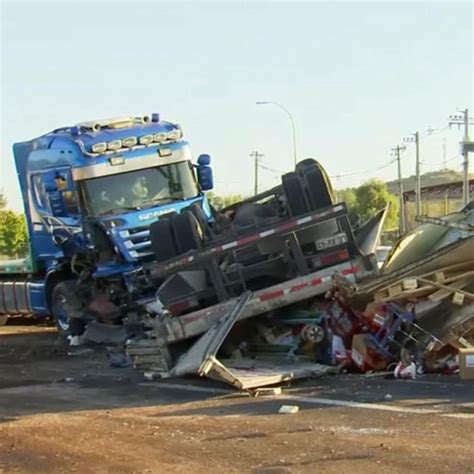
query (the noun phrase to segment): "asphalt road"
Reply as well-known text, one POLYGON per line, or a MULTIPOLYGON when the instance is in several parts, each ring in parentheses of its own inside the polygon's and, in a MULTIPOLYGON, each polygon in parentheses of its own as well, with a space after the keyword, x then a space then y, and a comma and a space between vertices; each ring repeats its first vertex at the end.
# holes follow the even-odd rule
POLYGON ((71 356, 58 342, 54 330, 44 327, 8 326, 0 329, 0 472, 55 472, 106 473, 177 472, 215 473, 230 472, 269 473, 362 472, 474 472, 474 382, 462 381, 456 376, 425 376, 413 381, 387 380, 380 376, 366 377, 358 375, 330 376, 285 387, 281 395, 250 397, 204 379, 171 379, 149 382, 132 369, 114 369, 109 366, 104 351, 83 351, 71 356), (279 407, 289 404, 299 406, 298 414, 278 415, 279 407))

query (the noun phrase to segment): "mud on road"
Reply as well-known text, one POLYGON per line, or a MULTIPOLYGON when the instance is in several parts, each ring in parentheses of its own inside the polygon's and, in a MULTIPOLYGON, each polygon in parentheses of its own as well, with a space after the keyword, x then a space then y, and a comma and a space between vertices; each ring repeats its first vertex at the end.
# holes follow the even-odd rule
POLYGON ((59 343, 53 328, 7 326, 0 329, 0 472, 157 473, 201 473, 244 472, 254 473, 375 472, 474 472, 474 383, 460 380, 456 377, 426 376, 414 382, 387 380, 380 377, 336 376, 307 381, 284 389, 282 395, 256 398, 237 394, 226 387, 195 379, 148 382, 131 369, 116 369, 109 367, 105 351, 80 351, 72 355, 59 343), (299 413, 279 416, 278 410, 282 404, 299 405, 299 413))

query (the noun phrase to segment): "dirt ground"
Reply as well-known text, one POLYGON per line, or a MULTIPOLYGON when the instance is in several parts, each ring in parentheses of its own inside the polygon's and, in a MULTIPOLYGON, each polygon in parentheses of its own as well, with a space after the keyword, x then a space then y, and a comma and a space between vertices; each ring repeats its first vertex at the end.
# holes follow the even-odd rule
POLYGON ((192 379, 149 382, 132 369, 116 369, 109 367, 105 350, 93 351, 82 350, 72 355, 59 345, 55 331, 47 327, 7 326, 0 329, 0 472, 157 473, 212 473, 235 472, 262 473, 375 472, 474 472, 474 382, 460 381, 457 376, 426 376, 414 381, 387 380, 382 377, 336 376, 307 381, 285 388, 282 395, 254 397, 238 394, 226 387, 204 380, 192 379), (283 404, 297 405, 300 412, 290 415, 277 414, 283 404))

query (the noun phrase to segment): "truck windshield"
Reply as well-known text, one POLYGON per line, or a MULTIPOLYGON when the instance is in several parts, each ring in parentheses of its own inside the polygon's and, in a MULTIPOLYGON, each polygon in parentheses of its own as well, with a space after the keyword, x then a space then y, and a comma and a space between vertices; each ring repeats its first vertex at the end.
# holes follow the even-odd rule
POLYGON ((189 161, 177 163, 90 179, 82 182, 83 192, 86 207, 90 215, 95 216, 118 213, 129 210, 142 209, 179 200, 189 199, 197 196, 199 192, 191 166, 189 161))

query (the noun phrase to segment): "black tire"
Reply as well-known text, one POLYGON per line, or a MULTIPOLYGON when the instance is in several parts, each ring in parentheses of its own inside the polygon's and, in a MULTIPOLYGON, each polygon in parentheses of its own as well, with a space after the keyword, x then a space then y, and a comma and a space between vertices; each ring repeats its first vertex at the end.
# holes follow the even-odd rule
POLYGON ((171 223, 178 255, 188 252, 190 250, 198 250, 202 248, 203 232, 197 219, 191 211, 185 211, 174 217, 171 223))
POLYGON ((302 184, 298 175, 293 171, 282 176, 282 184, 289 211, 292 216, 297 216, 308 213, 310 209, 306 198, 302 184))
POLYGON ((306 189, 312 209, 315 210, 333 205, 333 199, 331 191, 328 187, 323 175, 319 169, 313 169, 307 171, 304 176, 306 189))
POLYGON ((323 167, 315 160, 311 158, 308 158, 298 163, 296 167, 296 171, 303 181, 307 197, 312 210, 315 210, 333 205, 334 203, 333 190, 328 176, 323 167))
POLYGON ((80 301, 76 281, 72 280, 67 280, 57 284, 54 288, 51 297, 51 312, 60 335, 65 339, 72 335, 81 335, 85 327, 85 322, 78 317, 82 312, 83 306, 80 301))
POLYGON ((209 239, 213 237, 213 233, 210 227, 206 216, 200 204, 198 203, 193 203, 188 209, 194 216, 198 222, 200 227, 201 228, 205 238, 209 239))
POLYGON ((175 243, 169 219, 163 218, 155 222, 150 225, 150 240, 153 253, 157 262, 165 261, 174 257, 177 255, 175 243))
POLYGON ((318 166, 318 162, 315 159, 311 158, 306 158, 296 164, 295 171, 298 175, 303 176, 304 172, 307 170, 312 169, 316 166, 318 166))

